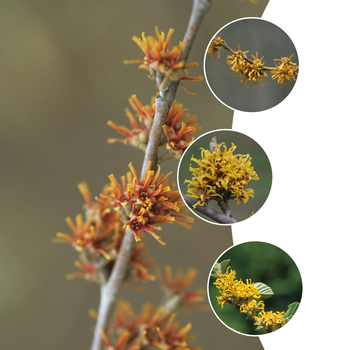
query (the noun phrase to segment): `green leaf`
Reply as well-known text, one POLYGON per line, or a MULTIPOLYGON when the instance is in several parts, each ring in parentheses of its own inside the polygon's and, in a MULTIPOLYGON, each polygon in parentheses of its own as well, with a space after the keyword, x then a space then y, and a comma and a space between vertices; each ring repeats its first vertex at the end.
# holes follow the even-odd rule
POLYGON ((256 288, 257 287, 260 294, 262 298, 268 298, 275 294, 274 293, 270 287, 263 283, 259 282, 255 283, 256 288))
POLYGON ((288 309, 287 309, 286 313, 283 318, 286 320, 286 323, 290 321, 293 316, 294 316, 298 309, 299 305, 298 301, 293 303, 288 305, 288 309))
POLYGON ((263 326, 262 325, 258 325, 255 329, 257 331, 264 331, 265 330, 263 326))
POLYGON ((226 259, 228 260, 225 260, 220 263, 219 264, 220 271, 221 273, 225 273, 228 265, 229 265, 230 261, 230 259, 226 259))
POLYGON ((211 277, 217 278, 221 278, 220 277, 219 271, 221 273, 225 273, 227 267, 230 262, 230 259, 226 259, 228 260, 225 260, 220 263, 216 262, 211 273, 211 277))
POLYGON ((212 271, 211 272, 211 277, 218 278, 220 277, 219 272, 218 274, 219 268, 218 263, 215 263, 215 264, 212 271))

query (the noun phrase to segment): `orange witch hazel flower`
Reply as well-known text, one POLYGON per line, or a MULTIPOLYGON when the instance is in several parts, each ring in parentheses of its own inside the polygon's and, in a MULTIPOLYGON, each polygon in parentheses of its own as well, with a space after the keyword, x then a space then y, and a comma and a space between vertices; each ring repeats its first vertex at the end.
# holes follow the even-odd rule
MULTIPOLYGON (((59 232, 55 241, 58 242, 71 244, 76 250, 80 252, 79 259, 75 262, 75 266, 81 270, 67 275, 67 279, 83 278, 87 280, 102 283, 100 271, 103 266, 106 278, 114 264, 117 254, 120 249, 125 232, 124 228, 120 227, 122 215, 117 211, 113 210, 107 201, 94 201, 86 183, 82 182, 78 186, 86 202, 84 206, 86 219, 85 223, 81 214, 76 217, 76 224, 69 218, 66 219, 74 235, 59 232)), ((141 289, 133 281, 146 282, 150 280, 155 280, 155 276, 149 273, 149 269, 153 267, 154 258, 148 256, 149 250, 146 249, 144 244, 139 244, 134 247, 131 255, 129 267, 123 285, 128 284, 135 289, 141 289)), ((108 186, 105 186, 101 195, 108 195, 108 186)))
POLYGON ((112 237, 110 243, 106 243, 108 237, 113 236, 114 232, 108 229, 104 230, 102 228, 101 221, 96 224, 93 223, 92 217, 85 223, 81 214, 76 216, 76 223, 69 217, 66 218, 66 221, 73 233, 73 235, 65 234, 67 233, 58 232, 55 240, 56 242, 69 243, 78 251, 80 252, 86 249, 91 253, 97 258, 98 255, 103 255, 108 261, 110 258, 110 254, 106 253, 115 247, 115 242, 112 237))
POLYGON ((192 143, 194 139, 194 135, 197 131, 201 129, 195 122, 197 118, 193 115, 188 121, 182 122, 190 116, 184 113, 188 110, 184 109, 182 104, 179 104, 174 101, 170 109, 165 125, 163 125, 163 129, 167 138, 168 144, 167 142, 166 147, 174 152, 176 159, 180 159, 183 153, 188 146, 192 143), (181 127, 179 127, 179 123, 181 123, 181 127))
POLYGON ((101 282, 98 273, 98 271, 95 265, 89 261, 85 255, 82 254, 79 256, 79 260, 75 261, 75 266, 79 268, 81 271, 76 272, 68 274, 66 277, 69 281, 70 280, 77 278, 82 278, 88 281, 93 281, 99 283, 101 282))
POLYGON ((109 120, 107 124, 120 133, 126 137, 125 139, 119 138, 111 138, 107 139, 107 142, 110 143, 120 142, 125 144, 130 145, 145 151, 147 144, 149 136, 149 131, 153 123, 155 111, 153 105, 155 102, 155 97, 152 98, 150 105, 143 106, 140 101, 136 97, 136 95, 132 95, 129 99, 129 103, 136 113, 136 117, 132 114, 128 108, 125 109, 126 114, 129 119, 132 129, 129 129, 123 126, 119 126, 109 120), (141 125, 140 127, 136 119, 140 119, 141 125))
MULTIPOLYGON (((118 303, 114 322, 109 326, 109 334, 111 338, 122 334, 116 342, 118 344, 122 335, 126 333, 133 336, 129 338, 139 342, 140 348, 151 348, 156 347, 160 349, 194 350, 199 349, 188 345, 187 342, 190 338, 187 334, 191 328, 190 323, 181 328, 179 322, 175 322, 176 314, 164 309, 164 307, 159 307, 156 309, 149 303, 145 303, 139 315, 135 313, 128 302, 121 300, 118 303)), ((105 343, 112 347, 111 341, 105 334, 104 337, 105 343)))
MULTIPOLYGON (((140 68, 148 70, 150 73, 149 77, 153 80, 156 80, 159 85, 159 90, 164 91, 168 89, 168 86, 171 81, 178 81, 182 80, 197 81, 203 80, 203 76, 195 77, 186 77, 187 69, 192 66, 198 64, 194 62, 185 66, 185 61, 178 61, 183 45, 181 41, 178 46, 174 46, 170 51, 169 48, 170 42, 174 29, 170 29, 165 39, 165 32, 160 32, 156 26, 155 30, 156 34, 156 38, 152 36, 147 36, 147 38, 143 32, 141 39, 135 36, 132 38, 145 54, 144 59, 126 60, 125 59, 124 64, 141 63, 140 68)), ((184 88, 186 92, 190 92, 180 83, 180 85, 184 88)))
POLYGON ((185 274, 179 270, 173 275, 172 273, 171 266, 167 265, 163 274, 160 267, 157 272, 157 276, 165 293, 166 300, 170 303, 175 303, 186 310, 190 310, 194 308, 205 310, 207 309, 205 305, 197 304, 204 300, 205 290, 201 289, 193 291, 188 291, 194 279, 197 274, 197 272, 194 268, 190 268, 185 274))
MULTIPOLYGON (((93 201, 89 190, 86 183, 82 182, 78 186, 86 202, 84 206, 86 219, 84 222, 83 216, 80 214, 75 217, 75 224, 70 217, 66 217, 66 221, 71 230, 73 235, 65 234, 67 233, 58 232, 56 236, 55 242, 67 243, 72 245, 78 252, 87 251, 91 254, 92 259, 96 259, 101 255, 108 260, 116 254, 115 248, 116 246, 116 238, 121 229, 119 226, 120 224, 121 215, 112 210, 104 203, 100 203, 93 201)), ((107 188, 104 188, 103 193, 106 193, 107 188)))
POLYGON ((161 239, 153 230, 161 230, 161 227, 153 225, 176 222, 186 227, 190 227, 189 223, 193 223, 193 219, 182 214, 183 210, 178 207, 185 206, 178 191, 173 191, 175 184, 165 185, 170 172, 167 176, 160 175, 160 169, 159 165, 156 175, 151 168, 152 162, 149 162, 147 168, 145 177, 140 180, 134 168, 130 162, 129 167, 131 171, 127 175, 127 181, 123 175, 122 180, 122 187, 118 182, 113 175, 110 175, 111 185, 109 189, 110 195, 101 195, 100 201, 104 202, 107 198, 109 204, 112 206, 124 216, 128 218, 124 225, 129 230, 134 232, 136 242, 141 240, 140 234, 146 232, 150 234, 162 244, 166 244, 161 239))
POLYGON ((145 248, 145 244, 141 243, 134 246, 131 256, 129 266, 125 280, 125 283, 127 283, 134 289, 140 291, 143 289, 132 281, 136 280, 144 283, 148 281, 154 281, 156 278, 156 276, 149 273, 148 270, 153 267, 153 265, 155 258, 153 257, 148 257, 149 250, 145 248))
MULTIPOLYGON (((164 146, 168 149, 172 151, 173 155, 176 159, 180 159, 184 151, 194 139, 194 134, 201 129, 196 122, 197 116, 190 117, 190 115, 181 103, 174 101, 170 109, 165 123, 163 127, 166 137, 161 140, 160 146, 164 146)), ((143 105, 137 98, 135 94, 129 99, 129 103, 136 113, 135 116, 131 113, 129 109, 125 109, 130 122, 132 129, 129 129, 123 126, 118 126, 110 120, 107 124, 126 137, 125 139, 119 138, 109 138, 106 142, 111 143, 119 142, 136 147, 142 150, 146 149, 149 136, 149 131, 153 124, 155 113, 155 97, 152 97, 150 105, 143 105), (138 123, 136 119, 140 119, 141 127, 138 123)))
POLYGON ((104 341, 107 346, 107 350, 140 350, 141 348, 141 343, 142 339, 140 338, 135 339, 134 335, 129 332, 125 331, 120 335, 114 346, 111 342, 111 341, 103 330, 101 328, 101 335, 104 341))
MULTIPOLYGON (((149 273, 149 269, 152 268, 155 258, 148 256, 149 250, 146 249, 144 244, 139 244, 134 246, 131 256, 127 273, 123 282, 123 288, 127 285, 131 286, 135 290, 142 291, 142 289, 135 281, 144 283, 155 280, 156 276, 149 273)), ((78 278, 83 278, 83 279, 101 284, 103 281, 101 278, 100 269, 104 266, 94 259, 91 259, 91 256, 84 254, 79 254, 79 260, 75 261, 75 266, 79 268, 80 271, 69 273, 66 277, 69 281, 78 278)), ((115 259, 110 259, 104 264, 105 268, 104 270, 107 276, 115 263, 115 259)), ((115 251, 119 251, 124 234, 117 240, 118 244, 115 251)))

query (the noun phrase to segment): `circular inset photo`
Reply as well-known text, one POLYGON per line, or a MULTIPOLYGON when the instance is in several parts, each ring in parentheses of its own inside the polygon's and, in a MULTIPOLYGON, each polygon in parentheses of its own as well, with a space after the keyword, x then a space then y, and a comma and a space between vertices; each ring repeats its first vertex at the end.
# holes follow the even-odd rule
POLYGON ((297 79, 299 68, 298 56, 294 44, 285 32, 275 25, 259 18, 244 18, 227 24, 216 33, 208 45, 204 60, 204 70, 205 78, 209 88, 219 101, 231 109, 249 112, 256 112, 266 110, 277 105, 286 98, 293 88, 297 79))
POLYGON ((272 172, 270 163, 266 154, 259 144, 249 137, 241 133, 227 129, 222 130, 214 130, 199 137, 187 148, 182 157, 178 169, 178 187, 184 202, 195 215, 208 222, 221 225, 229 225, 247 219, 256 213, 265 202, 270 192, 272 181, 272 172))
POLYGON ((285 326, 293 318, 297 311, 302 297, 302 280, 298 268, 290 256, 280 248, 264 242, 247 242, 230 248, 221 255, 215 263, 208 278, 208 296, 212 310, 221 322, 230 329, 244 335, 257 336, 274 332, 285 326))

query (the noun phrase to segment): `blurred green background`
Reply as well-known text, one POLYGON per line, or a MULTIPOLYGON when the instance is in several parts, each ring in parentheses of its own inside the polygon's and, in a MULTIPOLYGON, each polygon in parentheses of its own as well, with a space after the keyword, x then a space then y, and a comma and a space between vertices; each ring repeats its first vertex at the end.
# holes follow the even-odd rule
MULTIPOLYGON (((275 106, 286 98, 293 88, 295 83, 286 82, 283 86, 277 83, 277 79, 272 81, 269 71, 267 78, 271 81, 266 81, 266 84, 262 85, 260 81, 255 85, 251 87, 249 81, 243 87, 243 82, 240 82, 241 78, 237 78, 238 73, 232 73, 230 69, 231 67, 226 64, 226 58, 232 53, 222 48, 220 51, 220 58, 214 59, 208 55, 204 62, 206 77, 210 87, 215 95, 224 103, 228 106, 237 110, 252 112, 265 110, 275 106)), ((258 58, 264 57, 262 61, 267 67, 275 67, 274 59, 279 59, 282 57, 289 57, 293 54, 291 61, 298 64, 298 59, 297 50, 288 35, 283 30, 272 23, 261 19, 252 18, 248 19, 240 20, 226 26, 220 31, 221 37, 232 50, 238 50, 238 44, 242 51, 250 51, 246 54, 248 58, 253 59, 251 55, 255 56, 258 51, 258 58)))
MULTIPOLYGON (((250 278, 254 283, 261 282, 271 287, 274 293, 272 297, 265 299, 259 299, 264 301, 265 305, 265 311, 287 311, 288 305, 294 302, 300 302, 302 295, 302 282, 300 273, 298 268, 294 262, 287 253, 274 245, 262 242, 246 242, 233 247, 227 250, 218 260, 219 263, 230 258, 229 266, 236 271, 236 279, 244 282, 250 278)), ((208 288, 211 304, 217 315, 226 325, 235 330, 242 333, 256 335, 264 334, 260 331, 255 331, 256 327, 252 321, 246 318, 245 314, 228 304, 224 304, 223 309, 217 302, 216 296, 220 296, 219 290, 214 284, 216 278, 210 277, 208 288)))
MULTIPOLYGON (((125 66, 122 60, 140 58, 144 55, 131 38, 145 31, 146 35, 155 35, 154 26, 165 32, 171 27, 175 29, 171 42, 176 45, 183 39, 192 5, 190 0, 102 1, 70 0, 55 1, 39 0, 1 0, 0 5, 0 158, 1 227, 0 242, 0 349, 49 349, 53 350, 90 349, 93 321, 87 313, 90 308, 97 309, 99 301, 99 286, 81 280, 67 281, 64 276, 77 270, 73 263, 78 255, 67 245, 52 244, 51 240, 58 231, 70 232, 64 217, 73 217, 82 211, 83 200, 77 188, 78 182, 87 181, 93 195, 98 195, 112 172, 117 178, 126 173, 130 160, 140 172, 143 155, 141 151, 118 144, 110 145, 105 142, 108 137, 117 137, 117 133, 105 124, 110 120, 128 127, 124 110, 131 95, 135 93, 142 103, 147 104, 156 92, 154 81, 148 80, 146 71, 137 69, 137 65, 125 66)), ((196 220, 191 231, 174 224, 164 227, 161 236, 168 245, 162 246, 146 234, 144 241, 151 249, 151 256, 157 256, 157 264, 170 264, 174 270, 194 266, 199 271, 193 288, 205 288, 209 272, 214 260, 233 242, 230 227, 220 227, 220 241, 212 231, 212 225, 196 220)), ((261 0, 255 5, 248 1, 215 0, 200 29, 188 61, 198 61, 201 66, 189 68, 189 76, 203 75, 202 65, 206 47, 217 29, 236 18, 261 15, 268 1, 261 0)), ((222 326, 213 313, 209 312, 179 313, 178 317, 182 324, 193 323, 192 333, 199 339, 195 345, 208 349, 216 349, 219 337, 221 349, 231 349, 233 341, 239 349, 261 349, 260 341, 240 336, 222 326)), ((230 129, 232 122, 232 112, 216 100, 204 81, 184 84, 198 95, 192 96, 179 89, 177 98, 192 114, 196 114, 203 133, 219 126, 230 129)), ((127 287, 120 296, 131 301, 137 313, 145 299, 157 304, 161 296, 158 283, 148 283, 145 293, 140 294, 127 287)), ((172 180, 176 181, 176 161, 162 163, 162 173, 173 172, 172 180)))
MULTIPOLYGON (((189 169, 190 164, 197 169, 198 164, 191 161, 192 155, 197 159, 201 159, 201 147, 205 149, 209 149, 209 144, 212 138, 216 135, 218 144, 225 143, 228 150, 231 146, 233 142, 237 147, 233 154, 249 154, 252 158, 251 163, 259 177, 259 180, 251 180, 246 187, 254 189, 254 197, 250 197, 247 203, 241 202, 237 205, 237 201, 233 200, 229 202, 232 215, 238 222, 246 219, 259 210, 265 202, 270 192, 272 181, 272 172, 269 160, 263 149, 252 139, 248 136, 232 130, 215 130, 197 139, 186 151, 180 162, 179 171, 179 187, 183 195, 187 195, 188 183, 183 183, 187 179, 191 180, 193 176, 189 169)), ((222 213, 216 201, 209 201, 210 207, 222 213)), ((213 222, 215 221, 198 212, 194 212, 199 216, 208 221, 213 222)))

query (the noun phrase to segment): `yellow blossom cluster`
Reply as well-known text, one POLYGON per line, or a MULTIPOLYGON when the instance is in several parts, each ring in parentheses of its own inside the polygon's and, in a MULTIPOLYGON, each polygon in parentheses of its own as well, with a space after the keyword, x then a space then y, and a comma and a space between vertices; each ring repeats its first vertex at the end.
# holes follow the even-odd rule
POLYGON ((210 200, 222 200, 226 203, 231 199, 236 200, 238 205, 242 200, 245 204, 254 194, 254 190, 246 187, 251 180, 259 180, 258 176, 251 164, 251 158, 248 154, 244 155, 240 154, 233 154, 236 148, 233 143, 229 150, 224 143, 218 144, 212 151, 201 148, 201 159, 197 159, 192 156, 191 160, 198 164, 198 169, 190 166, 189 170, 193 173, 193 178, 190 180, 186 179, 184 183, 188 183, 188 192, 187 196, 197 199, 197 203, 192 207, 194 208, 198 205, 202 206, 208 204, 210 200))
POLYGON ((214 284, 220 291, 221 296, 217 296, 218 303, 222 308, 225 303, 229 303, 237 308, 241 308, 244 304, 246 309, 248 302, 252 299, 258 299, 261 297, 257 287, 250 280, 246 280, 246 283, 240 280, 235 280, 236 272, 232 270, 229 273, 229 266, 224 274, 219 272, 221 278, 217 278, 214 284))
POLYGON ((215 54, 217 53, 219 59, 222 46, 232 54, 228 56, 227 55, 226 64, 230 66, 231 71, 239 74, 237 76, 243 84, 243 87, 248 81, 251 86, 255 86, 259 80, 263 86, 269 79, 267 72, 270 71, 272 75, 273 80, 277 79, 278 83, 283 85, 287 80, 291 82, 296 81, 296 77, 299 69, 298 64, 290 61, 293 54, 289 57, 283 57, 280 59, 274 59, 275 63, 275 67, 267 67, 262 61, 264 57, 258 58, 258 53, 254 56, 253 54, 251 59, 246 56, 249 50, 243 52, 238 44, 238 50, 231 49, 221 37, 219 33, 211 42, 207 50, 208 58, 213 57, 215 61, 215 54))
POLYGON ((219 275, 213 284, 219 289, 220 296, 216 296, 218 303, 222 309, 225 302, 239 309, 241 313, 245 313, 248 318, 254 321, 254 325, 258 325, 267 332, 272 332, 280 328, 287 322, 284 318, 285 312, 279 312, 265 311, 265 306, 264 302, 260 300, 261 296, 259 289, 255 283, 250 280, 246 280, 246 283, 236 279, 236 271, 232 270, 228 267, 225 273, 218 270, 215 272, 219 275))
POLYGON ((293 54, 289 57, 282 57, 281 59, 277 59, 273 60, 275 61, 276 68, 271 69, 272 77, 272 79, 277 79, 278 83, 284 84, 284 82, 289 81, 292 83, 292 81, 296 81, 295 75, 299 74, 298 73, 298 68, 296 63, 291 62, 291 58, 293 54))
POLYGON ((284 311, 282 312, 274 312, 270 311, 266 312, 262 310, 255 319, 255 321, 254 325, 259 325, 263 327, 267 332, 271 332, 280 328, 285 324, 285 320, 284 317, 286 313, 284 311))
POLYGON ((231 56, 228 56, 226 62, 231 67, 231 71, 239 73, 237 77, 240 78, 240 82, 243 82, 243 87, 248 80, 251 86, 256 85, 259 80, 263 86, 267 78, 267 74, 265 70, 264 64, 262 61, 263 57, 258 58, 258 53, 256 53, 256 56, 252 55, 253 60, 247 59, 245 55, 248 51, 241 51, 239 46, 237 51, 233 51, 231 56))
POLYGON ((223 45, 225 45, 225 43, 221 38, 221 34, 220 34, 214 38, 211 42, 206 53, 211 54, 207 57, 210 58, 213 56, 214 61, 215 60, 215 56, 217 52, 218 56, 217 58, 220 58, 220 51, 223 45))

